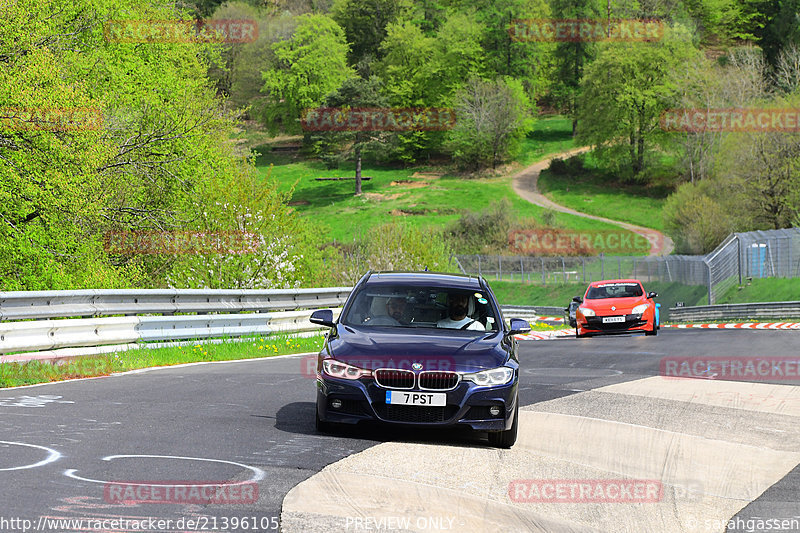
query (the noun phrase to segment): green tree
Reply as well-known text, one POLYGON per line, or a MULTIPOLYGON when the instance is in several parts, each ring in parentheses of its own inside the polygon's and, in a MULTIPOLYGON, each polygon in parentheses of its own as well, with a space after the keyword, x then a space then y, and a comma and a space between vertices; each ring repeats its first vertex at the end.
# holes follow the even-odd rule
POLYGON ((376 70, 384 82, 384 92, 392 105, 403 106, 421 106, 438 104, 437 77, 437 64, 432 60, 437 52, 436 38, 425 36, 420 28, 411 22, 391 23, 387 29, 387 36, 381 46, 383 57, 376 70))
POLYGON ((662 112, 675 100, 678 89, 675 82, 675 71, 680 65, 696 60, 698 53, 691 42, 691 36, 682 26, 666 31, 662 40, 655 42, 603 43, 598 46, 598 57, 586 69, 581 85, 581 93, 578 102, 579 140, 597 146, 600 159, 608 169, 624 173, 631 177, 642 177, 646 167, 648 154, 660 134, 659 119, 662 112))
POLYGON ((540 95, 549 84, 552 68, 551 62, 553 43, 528 41, 515 39, 509 31, 515 19, 543 19, 551 16, 548 4, 543 0, 468 0, 461 5, 463 10, 474 10, 474 18, 484 29, 482 44, 486 57, 487 77, 506 76, 521 80, 529 98, 533 99, 540 95))
POLYGON ((296 133, 300 128, 299 120, 303 110, 317 106, 327 94, 339 87, 347 79, 354 76, 354 72, 347 64, 348 47, 343 31, 333 19, 325 15, 307 14, 297 17, 297 26, 291 38, 285 41, 276 42, 272 46, 275 56, 275 63, 263 74, 264 84, 262 91, 268 95, 269 101, 265 110, 266 122, 272 131, 282 130, 296 133))
POLYGON ((268 176, 260 176, 252 165, 242 165, 209 185, 205 204, 195 206, 200 212, 195 229, 207 235, 220 235, 232 248, 221 252, 211 249, 197 253, 180 255, 170 266, 166 279, 169 287, 186 288, 230 288, 251 289, 296 288, 315 275, 314 271, 323 267, 317 249, 321 244, 309 222, 299 217, 286 204, 293 191, 280 192, 277 183, 268 176))
POLYGON ((456 96, 457 123, 449 135, 448 146, 454 158, 462 167, 475 168, 491 165, 492 168, 516 152, 520 142, 532 128, 531 105, 519 81, 511 79, 499 79, 490 83, 473 77, 456 96))
POLYGON ((431 36, 435 34, 445 20, 448 12, 446 1, 436 0, 415 0, 413 3, 411 21, 420 27, 426 35, 431 36))
MULTIPOLYGON (((365 151, 378 151, 390 136, 389 132, 370 130, 357 130, 340 132, 332 131, 309 136, 317 153, 339 162, 345 159, 353 158, 355 162, 355 196, 360 196, 362 192, 362 156, 365 151)), ((341 87, 327 96, 324 103, 326 107, 347 110, 354 108, 382 108, 387 106, 385 97, 380 93, 380 80, 375 76, 367 80, 357 77, 346 80, 341 87)))
MULTIPOLYGON (((94 287, 162 286, 175 258, 166 254, 110 253, 104 246, 108 232, 130 231, 183 232, 202 228, 204 213, 215 212, 214 183, 230 183, 252 164, 244 161, 229 141, 234 125, 233 117, 225 112, 207 75, 211 60, 219 60, 219 46, 207 43, 123 42, 102 22, 124 20, 157 20, 189 18, 184 11, 127 0, 22 0, 0 7, 0 102, 0 284, 3 289, 68 289, 94 287), (55 110, 77 111, 72 116, 55 110)), ((238 210, 218 210, 220 224, 232 222, 238 210)))
MULTIPOLYGON (((381 46, 383 57, 381 61, 377 62, 375 70, 383 81, 383 93, 392 107, 425 107, 442 105, 442 97, 439 81, 439 65, 436 59, 438 51, 436 38, 425 36, 421 29, 412 22, 392 23, 387 27, 387 36, 381 46)), ((422 131, 402 132, 393 137, 393 153, 394 157, 407 163, 413 162, 434 150, 441 144, 443 136, 440 132, 422 131)))
POLYGON ((800 10, 800 0, 777 0, 769 4, 771 9, 765 12, 767 18, 759 44, 764 51, 767 63, 774 68, 778 66, 778 61, 782 51, 792 45, 800 45, 800 18, 798 14, 800 10))
POLYGON ((470 76, 481 76, 485 74, 486 55, 481 45, 481 41, 484 30, 483 26, 465 13, 453 13, 444 20, 436 34, 435 41, 436 52, 432 60, 436 67, 437 90, 439 94, 438 101, 443 103, 451 100, 456 91, 462 87, 470 76))
POLYGON ((704 254, 711 251, 731 232, 736 230, 737 222, 725 205, 716 199, 714 189, 718 184, 706 180, 695 184, 687 183, 680 186, 676 192, 666 200, 663 211, 666 230, 673 239, 678 253, 693 254, 704 254))
POLYGON ((361 63, 370 63, 374 60, 381 59, 381 44, 386 37, 388 25, 397 21, 400 16, 409 10, 409 3, 405 0, 335 0, 331 13, 332 17, 344 30, 347 40, 351 45, 349 58, 351 66, 361 63))
MULTIPOLYGON (((557 43, 554 52, 554 82, 551 88, 552 95, 558 109, 572 118, 572 128, 574 136, 577 128, 577 102, 580 89, 580 81, 583 75, 585 65, 589 63, 594 55, 594 43, 583 40, 576 40, 557 43)), ((600 18, 600 11, 596 0, 552 0, 551 7, 554 19, 586 19, 591 20, 600 18)))

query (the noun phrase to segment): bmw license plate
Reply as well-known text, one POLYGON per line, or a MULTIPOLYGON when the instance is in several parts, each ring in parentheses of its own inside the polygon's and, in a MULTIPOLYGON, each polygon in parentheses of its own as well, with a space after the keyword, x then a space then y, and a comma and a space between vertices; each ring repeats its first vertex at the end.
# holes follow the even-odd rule
POLYGON ((621 323, 625 322, 625 317, 623 316, 614 316, 610 317, 603 317, 602 319, 602 323, 621 323))
POLYGON ((399 405, 437 406, 446 406, 446 394, 442 393, 411 392, 399 391, 386 391, 386 404, 399 405))

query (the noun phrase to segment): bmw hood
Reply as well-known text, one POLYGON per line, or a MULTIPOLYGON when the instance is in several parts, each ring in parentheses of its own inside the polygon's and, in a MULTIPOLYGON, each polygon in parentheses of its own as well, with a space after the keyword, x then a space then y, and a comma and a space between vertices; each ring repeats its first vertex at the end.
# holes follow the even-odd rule
POLYGON ((400 368, 414 370, 433 370, 471 372, 502 366, 508 358, 508 347, 503 341, 503 334, 499 332, 477 333, 473 331, 441 330, 430 328, 415 328, 375 327, 363 328, 339 325, 337 329, 338 335, 329 340, 328 349, 331 356, 338 360, 364 369, 389 368, 400 368))

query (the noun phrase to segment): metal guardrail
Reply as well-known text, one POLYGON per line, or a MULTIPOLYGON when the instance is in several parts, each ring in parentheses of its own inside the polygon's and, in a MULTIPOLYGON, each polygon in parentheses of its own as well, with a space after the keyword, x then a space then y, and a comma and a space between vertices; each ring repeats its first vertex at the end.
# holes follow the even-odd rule
POLYGON ((527 306, 505 305, 501 307, 504 317, 511 318, 523 318, 533 316, 540 316, 561 317, 564 313, 564 307, 550 306, 527 306))
POLYGON ((0 323, 0 354, 82 347, 95 347, 107 345, 122 345, 131 343, 196 339, 230 338, 251 335, 268 335, 281 332, 303 332, 319 330, 319 326, 308 321, 312 310, 302 310, 270 313, 230 314, 174 316, 110 317, 91 319, 77 319, 26 321, 10 323, 0 323))
POLYGON ((232 313, 306 309, 342 306, 351 291, 351 287, 333 287, 331 288, 283 290, 175 289, 139 289, 55 291, 0 292, 0 321, 70 317, 95 317, 117 315, 167 314, 186 313, 232 313))
POLYGON ((713 305, 669 308, 670 321, 691 322, 715 320, 744 319, 756 318, 761 319, 783 319, 800 317, 800 302, 773 302, 713 305))
POLYGON ((348 286, 315 289, 279 290, 105 290, 0 292, 0 362, 32 359, 43 359, 126 350, 163 341, 226 339, 252 335, 268 335, 280 332, 300 333, 317 331, 322 329, 309 321, 310 314, 318 308, 333 308, 336 316, 351 290, 348 286))

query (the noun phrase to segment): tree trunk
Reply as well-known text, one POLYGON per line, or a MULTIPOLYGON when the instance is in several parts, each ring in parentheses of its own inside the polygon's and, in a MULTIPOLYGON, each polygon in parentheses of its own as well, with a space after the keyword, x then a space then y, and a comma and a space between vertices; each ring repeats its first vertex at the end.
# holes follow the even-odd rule
POLYGON ((362 193, 362 189, 361 184, 362 180, 361 167, 362 160, 361 155, 361 147, 357 146, 355 149, 356 162, 355 181, 355 196, 360 196, 362 193))
POLYGON ((644 139, 640 132, 637 144, 637 174, 644 170, 644 149, 645 151, 644 143, 644 139))

